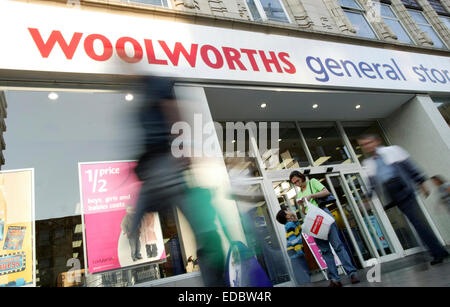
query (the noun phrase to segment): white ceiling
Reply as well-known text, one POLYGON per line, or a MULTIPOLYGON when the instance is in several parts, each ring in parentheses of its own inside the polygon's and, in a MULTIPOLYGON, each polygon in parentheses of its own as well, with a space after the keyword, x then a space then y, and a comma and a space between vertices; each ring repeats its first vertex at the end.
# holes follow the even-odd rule
POLYGON ((360 120, 385 118, 405 103, 414 97, 414 94, 356 92, 342 91, 296 90, 252 89, 242 89, 227 87, 211 87, 205 89, 212 115, 215 121, 222 121, 226 120, 241 121, 247 120, 262 121, 278 120, 285 121, 291 120, 308 121, 337 120, 360 120), (259 106, 264 102, 268 106, 264 109, 259 106), (318 108, 312 109, 312 104, 318 104, 318 108), (354 109, 357 104, 361 105, 360 109, 354 109))

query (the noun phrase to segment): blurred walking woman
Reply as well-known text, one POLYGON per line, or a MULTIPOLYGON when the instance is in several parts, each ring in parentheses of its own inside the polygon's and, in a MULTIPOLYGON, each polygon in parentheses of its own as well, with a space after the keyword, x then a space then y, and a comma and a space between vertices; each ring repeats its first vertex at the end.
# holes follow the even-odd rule
MULTIPOLYGON (((358 283, 359 281, 356 275, 357 270, 352 263, 348 254, 342 242, 339 237, 338 230, 336 223, 332 223, 328 236, 328 240, 314 239, 317 245, 320 249, 323 257, 328 267, 328 276, 330 280, 330 284, 329 287, 342 287, 333 254, 330 248, 330 243, 340 260, 345 270, 350 277, 352 283, 358 283)), ((308 213, 304 203, 304 198, 313 205, 320 207, 317 199, 326 197, 330 195, 330 193, 322 183, 316 179, 307 180, 305 176, 300 171, 293 171, 289 178, 292 184, 298 187, 300 190, 297 195, 297 202, 301 207, 304 214, 308 213)), ((332 216, 331 212, 325 207, 320 208, 332 216)))

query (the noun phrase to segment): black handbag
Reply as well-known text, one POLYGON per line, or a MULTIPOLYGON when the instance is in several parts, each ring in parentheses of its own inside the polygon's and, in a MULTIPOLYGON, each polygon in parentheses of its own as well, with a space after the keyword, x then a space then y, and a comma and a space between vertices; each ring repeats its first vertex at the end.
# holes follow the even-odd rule
MULTIPOLYGON (((320 208, 324 208, 326 205, 331 204, 336 202, 336 198, 330 193, 331 194, 325 197, 319 198, 314 198, 317 203, 318 203, 319 207, 320 208)), ((309 187, 311 192, 312 192, 311 184, 309 187)), ((308 184, 310 184, 310 181, 308 181, 308 184)))

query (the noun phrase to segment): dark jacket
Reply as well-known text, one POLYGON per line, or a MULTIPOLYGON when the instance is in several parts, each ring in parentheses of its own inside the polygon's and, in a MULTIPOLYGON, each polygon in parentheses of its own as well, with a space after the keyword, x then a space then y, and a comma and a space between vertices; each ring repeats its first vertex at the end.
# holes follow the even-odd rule
POLYGON ((404 200, 415 195, 416 186, 424 183, 427 179, 426 175, 418 168, 410 158, 409 154, 405 150, 398 146, 391 146, 387 147, 380 147, 377 149, 377 153, 384 162, 385 164, 393 166, 396 170, 398 177, 389 186, 381 183, 377 176, 377 168, 376 163, 373 157, 367 159, 362 163, 369 176, 370 185, 369 190, 368 197, 372 196, 373 191, 376 191, 386 209, 397 205, 404 200))

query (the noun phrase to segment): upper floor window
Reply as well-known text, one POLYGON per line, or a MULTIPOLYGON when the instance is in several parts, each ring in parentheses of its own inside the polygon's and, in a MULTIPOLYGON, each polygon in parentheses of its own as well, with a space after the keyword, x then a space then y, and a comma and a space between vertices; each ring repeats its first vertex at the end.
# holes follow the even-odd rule
POLYGON ((449 15, 449 11, 448 13, 447 11, 439 0, 428 0, 428 2, 433 9, 435 10, 438 15, 449 15))
POLYGON ((290 21, 287 13, 285 9, 281 0, 246 0, 247 5, 254 21, 264 21, 268 20, 273 21, 289 23, 290 21))
POLYGON ((399 42, 410 44, 414 44, 410 36, 405 29, 399 19, 396 15, 392 9, 390 5, 378 3, 378 5, 377 9, 379 9, 380 15, 383 20, 394 32, 397 36, 399 42))
POLYGON ((151 5, 164 7, 166 8, 170 8, 168 1, 169 0, 122 0, 122 1, 130 3, 138 3, 147 4, 151 5))
POLYGON ((442 21, 447 27, 449 30, 450 32, 450 17, 439 15, 439 17, 442 21))
POLYGON ((375 33, 366 19, 364 13, 365 13, 363 9, 356 0, 339 0, 339 2, 344 11, 344 12, 356 30, 356 34, 359 36, 368 38, 377 39, 377 37, 375 33))
POLYGON ((421 11, 416 10, 408 9, 409 14, 410 14, 416 23, 422 31, 426 33, 431 40, 432 40, 435 47, 443 49, 447 48, 437 33, 421 11))
POLYGON ((438 15, 440 19, 446 26, 450 31, 450 12, 447 11, 439 0, 428 0, 429 4, 431 5, 438 15))

